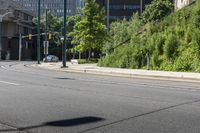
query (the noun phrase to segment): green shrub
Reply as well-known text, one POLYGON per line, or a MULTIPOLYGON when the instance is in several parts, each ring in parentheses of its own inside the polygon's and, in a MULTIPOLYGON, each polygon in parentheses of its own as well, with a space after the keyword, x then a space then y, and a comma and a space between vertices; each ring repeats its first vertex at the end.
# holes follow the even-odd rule
POLYGON ((178 71, 195 71, 195 70, 197 66, 196 67, 196 62, 199 62, 197 57, 195 53, 195 50, 191 48, 187 48, 186 50, 182 52, 182 53, 175 61, 173 68, 173 70, 178 71))
POLYGON ((90 60, 86 59, 80 59, 78 60, 78 64, 91 64, 99 62, 98 61, 98 59, 91 58, 90 60))
POLYGON ((175 35, 171 33, 169 34, 168 34, 165 41, 164 50, 164 54, 167 60, 168 59, 169 60, 174 58, 178 53, 177 54, 178 50, 177 52, 178 46, 178 41, 175 35))
POLYGON ((136 20, 131 20, 128 25, 127 21, 120 24, 116 24, 115 27, 110 27, 112 28, 113 37, 111 37, 111 41, 106 44, 114 46, 122 42, 125 35, 126 36, 131 37, 131 40, 109 52, 107 56, 101 59, 98 64, 101 66, 114 67, 141 69, 146 68, 147 61, 146 56, 147 51, 151 58, 150 57, 151 68, 155 70, 180 71, 187 71, 200 72, 200 0, 194 5, 189 6, 169 15, 160 21, 156 21, 147 23, 142 23, 140 26, 141 20, 137 15, 136 20), (115 34, 113 31, 117 31, 123 27, 122 31, 126 33, 119 32, 115 34))

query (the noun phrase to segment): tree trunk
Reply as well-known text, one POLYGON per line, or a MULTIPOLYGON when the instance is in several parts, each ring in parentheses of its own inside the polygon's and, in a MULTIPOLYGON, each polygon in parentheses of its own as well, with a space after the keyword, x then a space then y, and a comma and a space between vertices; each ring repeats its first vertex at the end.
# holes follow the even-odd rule
POLYGON ((90 60, 91 56, 91 49, 89 49, 88 54, 88 60, 90 60))
POLYGON ((79 59, 81 59, 81 52, 79 52, 79 59))

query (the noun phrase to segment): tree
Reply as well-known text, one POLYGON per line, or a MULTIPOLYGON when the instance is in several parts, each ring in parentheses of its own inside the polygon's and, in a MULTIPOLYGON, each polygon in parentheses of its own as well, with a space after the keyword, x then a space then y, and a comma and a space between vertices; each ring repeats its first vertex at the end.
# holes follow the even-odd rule
POLYGON ((67 30, 69 33, 73 32, 75 24, 81 20, 81 14, 77 14, 73 16, 69 16, 67 19, 67 30))
POLYGON ((154 21, 158 21, 169 15, 173 10, 174 8, 173 4, 168 0, 153 0, 151 4, 147 6, 146 7, 145 11, 143 13, 143 20, 145 23, 154 21))
POLYGON ((83 9, 83 12, 81 20, 76 22, 74 28, 73 32, 72 32, 68 35, 73 36, 73 42, 71 43, 79 44, 78 48, 79 52, 89 51, 88 58, 89 60, 90 58, 91 50, 93 49, 97 49, 101 50, 102 49, 103 41, 106 35, 105 15, 105 10, 97 4, 95 0, 85 0, 85 5, 83 9))
POLYGON ((108 35, 108 40, 107 38, 104 44, 103 51, 103 52, 107 54, 109 54, 113 51, 115 47, 118 47, 118 45, 129 39, 131 35, 129 34, 128 30, 130 26, 130 22, 124 19, 124 20, 119 21, 115 22, 114 22, 110 25, 110 29, 108 35))
MULTIPOLYGON (((73 16, 69 16, 67 19, 67 30, 69 34, 68 36, 73 36, 69 33, 72 33, 74 29, 75 24, 81 20, 81 15, 79 11, 77 14, 73 16)), ((76 48, 74 47, 78 44, 76 43, 71 43, 70 47, 71 48, 67 50, 72 53, 73 53, 72 59, 76 58, 75 57, 75 52, 77 51, 81 51, 77 46, 76 48)))
MULTIPOLYGON (((60 46, 62 43, 60 39, 61 33, 62 33, 63 25, 63 19, 62 17, 58 17, 54 16, 54 14, 50 11, 47 12, 48 26, 47 24, 48 28, 48 32, 51 32, 52 34, 52 39, 50 40, 49 53, 54 54, 60 57, 61 57, 61 50, 60 46)), ((44 13, 43 15, 42 13, 41 20, 41 32, 45 33, 46 32, 45 28, 46 30, 46 13, 44 13)), ((35 17, 33 20, 34 23, 37 27, 37 19, 39 18, 35 17)))
MULTIPOLYGON (((63 18, 60 17, 60 18, 53 15, 54 14, 50 11, 47 12, 48 26, 47 24, 48 28, 48 31, 53 33, 53 39, 56 44, 59 45, 61 44, 60 37, 61 31, 62 33, 62 28, 63 18)), ((46 14, 44 13, 41 17, 41 28, 42 32, 45 32, 46 30, 45 31, 46 27, 46 14)), ((37 27, 37 19, 39 18, 35 17, 33 20, 34 23, 37 27)))

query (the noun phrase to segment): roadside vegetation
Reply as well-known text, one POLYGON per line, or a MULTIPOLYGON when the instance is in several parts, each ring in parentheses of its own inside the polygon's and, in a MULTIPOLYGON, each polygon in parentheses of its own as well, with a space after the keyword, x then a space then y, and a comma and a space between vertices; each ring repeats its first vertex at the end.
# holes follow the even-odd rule
MULTIPOLYGON (((135 13, 131 20, 124 20, 113 22, 111 24, 108 32, 107 33, 106 25, 105 10, 94 1, 96 0, 85 0, 85 5, 82 11, 78 11, 77 16, 72 16, 67 18, 68 23, 66 28, 68 32, 67 36, 72 38, 71 42, 67 44, 67 50, 66 50, 68 59, 79 59, 78 63, 96 63, 99 57, 98 66, 123 68, 140 69, 162 70, 175 71, 185 71, 200 72, 200 0, 198 0, 193 4, 178 11, 174 11, 174 5, 168 0, 154 0, 151 4, 147 6, 142 14, 135 13)), ((57 18, 50 12, 48 12, 48 30, 53 33, 53 36, 51 42, 57 44, 49 51, 61 55, 61 45, 60 36, 62 35, 63 27, 62 28, 63 18, 57 18)), ((45 32, 45 15, 43 15, 41 20, 42 26, 42 31, 45 32)), ((33 22, 37 25, 36 21, 33 22)))
MULTIPOLYGON (((67 30, 67 37, 72 38, 72 41, 68 41, 67 44, 67 49, 66 49, 68 60, 73 59, 79 59, 78 62, 83 63, 97 63, 99 57, 99 53, 101 53, 105 38, 106 38, 107 34, 107 32, 105 22, 105 12, 104 8, 97 4, 95 0, 84 0, 85 4, 83 9, 82 10, 78 10, 76 15, 74 16, 68 16, 67 19, 67 27, 65 27, 67 30)), ((61 47, 62 43, 61 39, 60 39, 63 34, 63 29, 64 31, 63 24, 63 17, 57 17, 53 15, 51 11, 48 11, 47 17, 48 21, 48 28, 49 32, 53 34, 51 41, 50 39, 51 46, 53 45, 54 47, 50 47, 50 53, 61 56, 61 47)), ((46 24, 46 14, 43 14, 41 18, 41 28, 42 32, 45 32, 46 24)), ((39 18, 34 18, 33 21, 37 28, 37 19, 39 18)))
POLYGON ((104 44, 103 51, 107 55, 101 59, 98 64, 99 66, 114 67, 124 68, 141 69, 146 69, 148 64, 147 63, 149 57, 150 69, 155 70, 183 71, 200 72, 200 0, 197 0, 195 4, 175 12, 173 10, 173 5, 167 0, 155 0, 148 6, 141 17, 137 13, 133 15, 133 17, 131 21, 124 20, 112 23, 110 27, 109 38, 104 44))

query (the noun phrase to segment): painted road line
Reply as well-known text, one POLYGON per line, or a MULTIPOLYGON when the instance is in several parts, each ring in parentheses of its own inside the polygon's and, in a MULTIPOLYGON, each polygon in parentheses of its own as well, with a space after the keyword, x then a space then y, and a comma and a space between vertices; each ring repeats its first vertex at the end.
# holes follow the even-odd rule
POLYGON ((21 84, 15 83, 4 81, 0 81, 0 83, 12 85, 19 86, 21 84))

